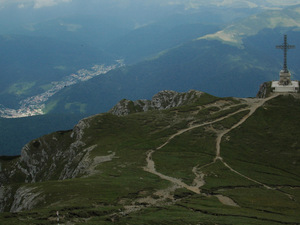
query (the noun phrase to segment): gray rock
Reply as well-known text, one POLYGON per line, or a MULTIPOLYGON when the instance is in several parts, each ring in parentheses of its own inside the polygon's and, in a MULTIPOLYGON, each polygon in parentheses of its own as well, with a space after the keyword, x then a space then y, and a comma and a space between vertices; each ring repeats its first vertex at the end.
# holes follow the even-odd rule
POLYGON ((115 115, 120 116, 124 116, 133 113, 141 112, 145 112, 151 110, 160 110, 172 108, 184 105, 196 101, 203 93, 203 92, 192 90, 186 93, 181 93, 169 90, 165 90, 160 92, 153 96, 152 100, 141 100, 133 101, 125 99, 122 100, 113 107, 109 112, 115 115))

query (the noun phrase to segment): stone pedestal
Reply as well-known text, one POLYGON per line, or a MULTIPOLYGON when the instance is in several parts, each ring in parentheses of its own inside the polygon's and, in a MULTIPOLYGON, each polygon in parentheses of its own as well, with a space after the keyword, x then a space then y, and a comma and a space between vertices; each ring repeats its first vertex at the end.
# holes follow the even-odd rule
POLYGON ((288 71, 281 70, 280 72, 280 76, 279 83, 281 85, 290 85, 291 83, 291 73, 288 71))
POLYGON ((297 81, 289 81, 291 82, 287 85, 282 85, 278 82, 280 81, 273 81, 272 84, 271 89, 272 87, 272 92, 279 93, 297 93, 299 90, 299 82, 297 81))

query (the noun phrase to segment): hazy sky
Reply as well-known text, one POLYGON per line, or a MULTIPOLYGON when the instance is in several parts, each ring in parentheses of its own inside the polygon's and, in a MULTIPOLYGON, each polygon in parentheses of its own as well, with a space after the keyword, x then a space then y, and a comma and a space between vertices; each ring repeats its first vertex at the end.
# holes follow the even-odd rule
POLYGON ((2 8, 9 4, 17 4, 19 8, 22 8, 27 6, 31 6, 34 8, 39 8, 53 6, 62 3, 67 3, 73 1, 71 0, 0 0, 0 7, 2 8))
POLYGON ((212 4, 220 6, 226 5, 237 4, 237 3, 244 4, 255 7, 256 6, 266 5, 279 6, 289 5, 296 4, 300 4, 300 0, 208 0, 150 0, 0 0, 0 9, 5 7, 5 6, 14 4, 19 8, 32 7, 36 9, 47 7, 55 6, 61 4, 67 4, 73 2, 88 4, 97 4, 102 3, 106 4, 117 3, 118 5, 127 4, 153 4, 157 3, 161 5, 166 5, 182 4, 186 5, 191 6, 207 5, 212 4))

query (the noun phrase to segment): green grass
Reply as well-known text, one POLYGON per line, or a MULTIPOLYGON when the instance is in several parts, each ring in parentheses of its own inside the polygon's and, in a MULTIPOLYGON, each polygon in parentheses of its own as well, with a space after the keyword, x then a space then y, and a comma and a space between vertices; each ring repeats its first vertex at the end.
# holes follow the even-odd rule
POLYGON ((298 162, 300 155, 300 147, 298 139, 300 132, 299 128, 300 124, 297 116, 300 110, 299 101, 289 99, 289 97, 281 97, 274 100, 265 107, 257 110, 254 115, 238 128, 229 133, 222 143, 222 156, 236 168, 240 170, 247 175, 264 182, 274 185, 282 185, 288 183, 295 185, 300 185, 300 178, 297 172, 300 168, 298 162), (289 107, 292 100, 293 106, 289 107), (280 100, 280 106, 278 103, 280 100))
POLYGON ((257 186, 259 185, 242 177, 236 174, 231 172, 222 162, 218 160, 213 164, 202 169, 202 171, 205 175, 205 184, 202 188, 203 192, 208 193, 214 193, 219 191, 217 190, 226 189, 224 190, 229 189, 237 187, 248 187, 257 186))
POLYGON ((191 184, 195 176, 192 172, 193 167, 197 166, 197 165, 201 166, 211 162, 215 155, 215 135, 212 133, 205 133, 203 128, 198 128, 191 131, 186 132, 181 135, 176 137, 170 141, 168 145, 157 151, 153 154, 153 158, 156 164, 157 171, 170 176, 176 177, 181 179, 189 184, 191 184))
MULTIPOLYGON (((65 105, 65 109, 68 110, 72 110, 82 113, 86 113, 86 104, 83 104, 78 102, 74 102, 72 103, 68 103, 65 105), (78 109, 78 110, 75 109, 79 108, 78 109)), ((51 111, 50 109, 49 111, 51 111)))
POLYGON ((41 85, 40 87, 43 91, 47 91, 51 89, 53 86, 54 85, 50 83, 50 84, 41 85))
MULTIPOLYGON (((184 207, 190 209, 194 211, 196 215, 199 214, 204 217, 202 221, 208 221, 210 220, 216 223, 225 224, 263 224, 281 224, 282 222, 297 223, 297 216, 289 217, 284 216, 271 211, 257 209, 251 205, 253 207, 234 207, 223 205, 216 198, 212 196, 210 198, 194 196, 178 204, 184 207)), ((244 196, 252 197, 256 195, 253 189, 247 192, 243 192, 244 196)), ((269 194, 266 198, 266 196, 261 200, 268 200, 270 203, 269 194)), ((254 190, 259 190, 260 196, 263 196, 263 190, 259 189, 254 190)), ((266 206, 265 201, 263 206, 266 206)), ((246 199, 247 202, 250 199, 246 199)))
POLYGON ((55 101, 51 101, 46 104, 46 106, 43 111, 45 115, 46 114, 49 113, 52 109, 56 107, 59 101, 57 100, 53 100, 55 101))
POLYGON ((13 94, 19 96, 19 95, 23 95, 30 92, 32 88, 36 85, 36 82, 23 82, 21 83, 15 83, 9 87, 8 92, 9 94, 13 94))
POLYGON ((219 129, 229 129, 236 124, 244 117, 249 113, 249 110, 246 110, 241 112, 234 114, 236 115, 232 115, 232 116, 225 119, 219 122, 214 124, 213 126, 218 128, 219 129))
MULTIPOLYGON (((36 177, 39 182, 23 184, 24 174, 19 171, 9 180, 13 193, 21 186, 37 188, 32 192, 39 192, 42 199, 32 210, 12 214, 7 212, 0 214, 0 223, 11 224, 56 224, 56 211, 60 212, 60 223, 87 224, 206 224, 262 225, 299 224, 300 218, 298 214, 300 208, 299 147, 298 138, 300 134, 298 116, 300 112, 299 101, 287 96, 276 98, 260 108, 241 125, 224 136, 221 143, 221 156, 226 163, 242 174, 274 188, 268 189, 231 171, 219 160, 213 163, 216 153, 216 134, 211 128, 223 131, 238 123, 248 112, 247 110, 235 114, 211 125, 192 129, 169 140, 170 136, 188 127, 191 121, 213 121, 246 107, 237 100, 228 98, 224 108, 212 106, 202 109, 203 115, 194 113, 201 105, 194 104, 162 111, 151 111, 144 113, 135 113, 121 118, 110 114, 103 114, 88 118, 89 126, 83 130, 84 145, 74 148, 74 158, 68 168, 75 169, 83 156, 82 152, 90 146, 97 146, 89 153, 91 159, 115 154, 112 160, 99 163, 94 169, 94 173, 87 177, 85 172, 79 173, 75 179, 57 180, 65 164, 64 158, 52 161, 55 155, 70 148, 75 139, 70 136, 72 131, 57 132, 35 140, 30 144, 31 156, 38 158, 44 150, 48 155, 36 177), (157 191, 168 190, 173 186, 170 182, 143 170, 149 150, 157 150, 152 155, 157 172, 180 179, 190 186, 196 175, 191 171, 196 166, 204 175, 205 185, 201 187, 202 194, 196 194, 180 187, 169 191, 176 201, 168 199, 154 205, 137 201, 146 198, 160 200, 157 191), (222 204, 214 195, 226 195, 241 207, 235 207, 222 204), (128 206, 139 206, 142 208, 127 215, 122 214, 128 206), (46 179, 47 169, 54 162, 57 168, 46 179), (159 150, 155 149, 169 141, 169 143, 159 150)), ((2 170, 13 171, 18 158, 0 157, 2 170)), ((208 96, 207 102, 211 103, 212 99, 208 96)), ((15 199, 7 197, 11 203, 15 199)))

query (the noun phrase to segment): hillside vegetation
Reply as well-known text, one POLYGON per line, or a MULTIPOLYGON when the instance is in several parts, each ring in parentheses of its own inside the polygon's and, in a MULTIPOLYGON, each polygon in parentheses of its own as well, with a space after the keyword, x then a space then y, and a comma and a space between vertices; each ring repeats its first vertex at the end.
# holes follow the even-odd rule
POLYGON ((266 99, 253 99, 219 98, 197 91, 197 98, 180 106, 162 110, 152 110, 119 116, 108 113, 96 115, 80 121, 73 130, 57 132, 34 140, 23 148, 22 156, 18 158, 0 157, 1 167, 0 180, 2 185, 0 189, 0 223, 11 224, 57 224, 57 210, 61 224, 247 224, 267 225, 286 224, 299 224, 300 194, 300 162, 299 123, 300 103, 299 96, 285 95, 273 95, 266 99))

